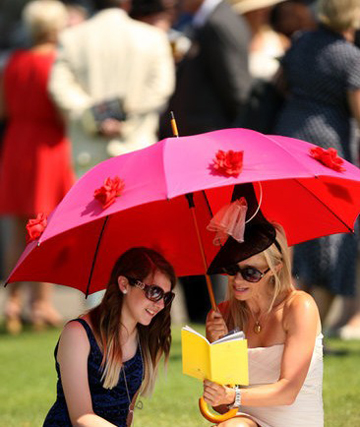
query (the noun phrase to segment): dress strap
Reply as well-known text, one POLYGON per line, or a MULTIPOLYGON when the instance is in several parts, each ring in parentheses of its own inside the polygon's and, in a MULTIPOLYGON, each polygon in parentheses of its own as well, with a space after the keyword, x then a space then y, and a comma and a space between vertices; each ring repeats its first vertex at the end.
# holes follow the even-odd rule
POLYGON ((96 347, 100 352, 100 349, 94 335, 92 330, 88 323, 83 319, 81 318, 77 318, 70 321, 76 321, 80 323, 84 328, 87 334, 91 347, 96 347))

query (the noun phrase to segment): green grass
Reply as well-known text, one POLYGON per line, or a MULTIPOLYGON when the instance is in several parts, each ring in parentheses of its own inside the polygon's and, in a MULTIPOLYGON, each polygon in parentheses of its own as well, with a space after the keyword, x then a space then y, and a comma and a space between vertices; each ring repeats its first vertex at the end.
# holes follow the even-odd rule
MULTIPOLYGON (((60 331, 54 330, 38 333, 26 331, 17 337, 6 336, 0 329, 0 427, 34 427, 41 426, 47 412, 54 401, 56 389, 56 375, 54 367, 53 351, 60 331)), ((167 427, 172 426, 195 427, 210 426, 198 413, 198 398, 201 394, 202 386, 200 381, 182 375, 181 366, 180 327, 173 330, 173 343, 167 375, 161 373, 154 395, 149 399, 142 399, 144 406, 142 410, 135 410, 135 427, 167 427)), ((326 356, 324 374, 324 398, 326 427, 360 426, 360 341, 344 342, 333 339, 327 342, 334 348, 347 350, 348 354, 344 356, 326 356)), ((196 324, 196 329, 203 333, 203 328, 196 324)))

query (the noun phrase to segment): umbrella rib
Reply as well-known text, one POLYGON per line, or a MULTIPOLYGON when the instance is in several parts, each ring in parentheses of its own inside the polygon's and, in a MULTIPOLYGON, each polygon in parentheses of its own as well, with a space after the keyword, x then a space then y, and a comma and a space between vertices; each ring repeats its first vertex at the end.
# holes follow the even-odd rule
POLYGON ((207 206, 211 217, 212 219, 213 215, 212 210, 210 204, 206 195, 206 194, 205 190, 202 190, 203 195, 207 206))
POLYGON ((108 214, 105 218, 104 222, 101 229, 96 247, 92 263, 90 273, 86 290, 86 298, 87 298, 89 294, 90 286, 93 274, 100 245, 103 233, 109 217, 109 215, 108 214))
MULTIPOLYGON (((309 193, 310 193, 312 197, 316 198, 326 209, 342 223, 351 233, 354 233, 354 230, 349 227, 342 219, 325 204, 318 196, 313 193, 304 185, 297 179, 294 178, 294 182, 295 181, 304 189, 309 193)), ((318 179, 320 178, 316 177, 314 178, 318 179)))

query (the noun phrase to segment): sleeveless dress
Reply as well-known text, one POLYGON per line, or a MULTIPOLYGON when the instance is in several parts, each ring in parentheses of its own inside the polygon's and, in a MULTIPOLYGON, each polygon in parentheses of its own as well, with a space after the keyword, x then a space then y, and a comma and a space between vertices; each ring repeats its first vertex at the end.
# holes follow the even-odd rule
MULTIPOLYGON (((87 322, 82 319, 74 319, 82 324, 86 331, 90 345, 90 351, 88 359, 88 377, 93 409, 95 414, 101 417, 119 427, 125 427, 130 403, 132 399, 140 387, 143 379, 143 364, 140 345, 134 357, 124 363, 120 375, 118 384, 112 389, 104 389, 100 380, 101 376, 100 366, 102 359, 102 354, 91 329, 87 322), (124 379, 124 372, 126 377, 126 385, 124 379), (127 392, 128 387, 129 397, 127 392)), ((51 427, 56 426, 67 427, 72 425, 70 420, 61 381, 60 367, 56 360, 56 369, 58 377, 57 386, 57 397, 56 401, 48 413, 43 425, 45 427, 51 427)), ((56 359, 58 348, 57 343, 54 354, 56 359)))
MULTIPOLYGON (((360 89, 360 50, 339 34, 323 26, 315 31, 306 32, 296 39, 281 61, 289 87, 290 93, 279 116, 275 130, 276 134, 305 140, 326 149, 330 147, 335 148, 340 156, 353 163, 358 163, 356 125, 351 116, 347 95, 347 91, 360 89)), ((294 252, 294 273, 306 287, 321 286, 336 295, 351 296, 355 295, 356 281, 357 235, 343 233, 329 236, 296 245, 294 252)))
MULTIPOLYGON (((319 334, 316 341, 312 358, 308 373, 301 389, 295 401, 292 405, 261 407, 253 407, 241 406, 241 413, 248 415, 262 427, 322 427, 324 423, 322 392, 323 372, 323 348, 322 343, 323 335, 319 334)), ((280 344, 267 347, 248 348, 249 371, 249 387, 273 383, 279 380, 284 345, 280 344)))
POLYGON ((63 198, 74 182, 75 177, 71 164, 71 147, 70 142, 65 135, 65 127, 58 113, 47 92, 47 87, 50 70, 55 58, 55 51, 43 53, 26 50, 20 50, 12 54, 4 70, 4 96, 7 118, 0 158, 0 214, 5 214, 26 217, 36 216, 40 212, 49 214, 63 198))

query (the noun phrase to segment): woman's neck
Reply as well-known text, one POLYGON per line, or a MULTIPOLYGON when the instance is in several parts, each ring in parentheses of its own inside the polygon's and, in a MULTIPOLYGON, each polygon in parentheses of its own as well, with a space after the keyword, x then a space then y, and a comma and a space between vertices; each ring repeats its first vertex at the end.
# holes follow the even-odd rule
POLYGON ((355 31, 354 29, 350 29, 342 32, 341 33, 343 36, 348 42, 353 43, 355 39, 355 31))
POLYGON ((128 319, 121 319, 120 338, 120 342, 123 344, 127 343, 125 342, 133 341, 137 340, 138 333, 137 328, 137 323, 128 319))
POLYGON ((255 315, 262 315, 266 314, 271 307, 272 310, 276 308, 282 304, 287 298, 289 294, 283 292, 276 297, 275 301, 273 301, 273 295, 263 295, 248 301, 246 303, 250 311, 255 315))

